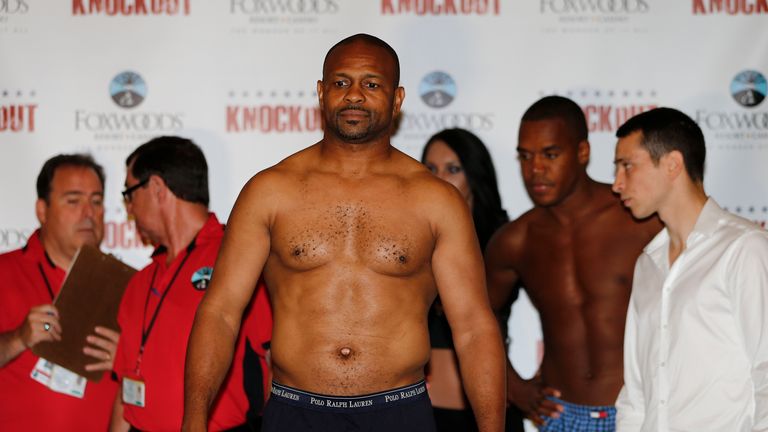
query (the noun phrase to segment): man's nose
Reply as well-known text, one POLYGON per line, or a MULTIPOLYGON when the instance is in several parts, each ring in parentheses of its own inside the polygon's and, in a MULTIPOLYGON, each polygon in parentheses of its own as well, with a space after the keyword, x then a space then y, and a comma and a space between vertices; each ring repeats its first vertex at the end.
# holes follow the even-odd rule
POLYGON ((624 188, 624 176, 622 172, 618 170, 617 170, 612 186, 612 191, 616 193, 620 193, 624 188))
POLYGON ((364 98, 363 94, 357 86, 351 85, 348 90, 345 96, 345 102, 354 104, 364 102, 364 98))
POLYGON ((82 210, 83 216, 89 218, 93 218, 96 212, 94 206, 96 205, 90 202, 86 202, 83 206, 82 210))

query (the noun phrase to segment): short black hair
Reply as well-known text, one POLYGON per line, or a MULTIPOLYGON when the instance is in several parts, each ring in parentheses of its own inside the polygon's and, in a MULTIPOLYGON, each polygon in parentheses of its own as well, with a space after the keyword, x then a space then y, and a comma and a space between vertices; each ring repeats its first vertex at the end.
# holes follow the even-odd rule
POLYGON ((495 170, 490 153, 480 138, 468 130, 458 128, 442 130, 431 137, 424 148, 421 157, 422 163, 426 163, 426 155, 431 145, 437 141, 442 141, 457 155, 464 171, 473 199, 473 206, 472 211, 476 232, 481 248, 484 250, 493 233, 510 218, 502 207, 495 170))
POLYGON ((395 75, 394 86, 398 88, 400 77, 400 65, 399 58, 396 52, 388 43, 377 37, 364 33, 360 33, 348 37, 338 42, 330 48, 326 54, 323 64, 323 79, 325 76, 325 72, 328 60, 332 52, 339 47, 360 41, 383 49, 392 57, 395 67, 395 75))
POLYGON ((101 184, 102 190, 104 189, 105 181, 105 176, 103 167, 96 162, 90 154, 59 154, 47 160, 44 164, 37 178, 36 186, 38 199, 42 199, 47 203, 49 203, 51 187, 51 183, 54 177, 56 170, 62 167, 78 167, 92 169, 96 174, 101 184))
POLYGON ((521 122, 546 120, 555 119, 561 119, 565 124, 567 128, 579 142, 588 139, 588 129, 585 115, 581 107, 571 99, 560 96, 553 95, 541 98, 529 107, 523 115, 521 122))
POLYGON ((209 202, 208 175, 208 166, 204 155, 199 147, 191 140, 176 136, 162 136, 153 139, 135 149, 126 159, 126 166, 130 167, 132 175, 141 182, 146 180, 152 175, 156 175, 162 179, 173 194, 179 199, 208 206, 209 202))
POLYGON ((662 156, 676 150, 682 154, 686 171, 691 180, 697 183, 703 182, 706 153, 706 146, 703 132, 696 122, 681 111, 665 107, 660 107, 639 114, 626 121, 616 132, 617 138, 623 138, 637 131, 642 133, 641 144, 648 152, 653 162, 657 164, 662 156))

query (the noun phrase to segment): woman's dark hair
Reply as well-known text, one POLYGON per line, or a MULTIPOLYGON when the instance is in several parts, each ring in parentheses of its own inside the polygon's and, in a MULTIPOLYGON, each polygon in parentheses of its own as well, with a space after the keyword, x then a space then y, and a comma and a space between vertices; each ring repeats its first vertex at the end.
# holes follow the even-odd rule
POLYGON ((426 155, 431 145, 437 141, 442 141, 456 153, 463 168, 473 199, 472 215, 479 242, 483 252, 492 234, 509 219, 506 211, 502 208, 494 166, 490 154, 481 140, 474 134, 464 129, 456 128, 443 130, 430 138, 424 148, 421 158, 422 163, 425 163, 426 155))

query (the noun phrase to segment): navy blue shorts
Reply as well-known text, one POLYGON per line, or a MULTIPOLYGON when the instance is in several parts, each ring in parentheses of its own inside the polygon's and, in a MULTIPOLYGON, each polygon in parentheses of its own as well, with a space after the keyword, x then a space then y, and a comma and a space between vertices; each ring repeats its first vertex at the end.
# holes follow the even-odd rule
POLYGON ((271 394, 264 411, 262 427, 262 432, 307 431, 349 432, 354 431, 379 432, 436 432, 432 409, 424 381, 412 385, 374 394, 358 396, 330 396, 311 393, 278 384, 273 382, 271 394))

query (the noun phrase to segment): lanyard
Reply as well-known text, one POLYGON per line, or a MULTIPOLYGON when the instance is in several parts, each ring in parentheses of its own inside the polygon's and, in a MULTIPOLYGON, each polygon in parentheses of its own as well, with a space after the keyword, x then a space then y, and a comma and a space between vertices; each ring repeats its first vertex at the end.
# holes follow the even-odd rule
MULTIPOLYGON (((49 281, 45 274, 44 269, 42 263, 39 261, 37 262, 39 271, 42 277, 49 294, 52 302, 54 299, 56 299, 49 281)), ((50 265, 55 268, 55 266, 47 252, 48 251, 43 250, 45 258, 50 265)))
POLYGON ((146 324, 148 305, 151 294, 157 273, 157 267, 155 267, 148 291, 145 303, 144 314, 142 321, 142 334, 140 347, 136 365, 136 374, 139 375, 140 366, 147 341, 155 323, 157 317, 167 295, 187 260, 195 247, 195 239, 186 249, 186 253, 165 289, 152 316, 148 326, 146 324))
POLYGON ((49 281, 46 276, 42 265, 39 261, 38 263, 38 268, 42 277, 46 287, 50 295, 52 302, 54 299, 54 294, 49 281))

